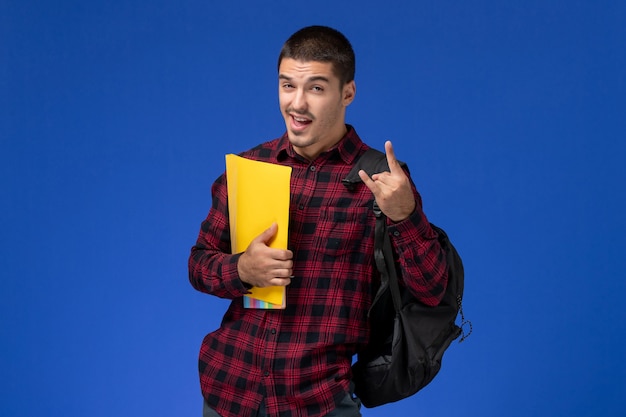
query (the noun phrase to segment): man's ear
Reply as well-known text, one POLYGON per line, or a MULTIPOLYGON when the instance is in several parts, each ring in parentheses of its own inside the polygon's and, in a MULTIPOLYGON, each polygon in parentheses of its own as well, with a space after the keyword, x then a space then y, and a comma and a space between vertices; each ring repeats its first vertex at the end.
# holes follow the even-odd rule
POLYGON ((353 101, 356 93, 356 85, 354 80, 353 80, 344 85, 343 88, 342 95, 343 93, 343 102, 346 107, 353 101))

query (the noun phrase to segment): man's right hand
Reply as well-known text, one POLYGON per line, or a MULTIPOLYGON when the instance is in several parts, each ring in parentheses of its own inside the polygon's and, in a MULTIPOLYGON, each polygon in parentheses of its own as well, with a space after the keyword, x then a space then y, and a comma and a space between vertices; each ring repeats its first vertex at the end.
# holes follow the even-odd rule
POLYGON ((278 227, 274 222, 270 227, 254 239, 252 241, 246 250, 240 257, 238 263, 238 271, 240 278, 243 282, 256 287, 281 286, 286 286, 290 284, 293 271, 293 254, 291 250, 271 248, 267 245, 277 233, 278 227))

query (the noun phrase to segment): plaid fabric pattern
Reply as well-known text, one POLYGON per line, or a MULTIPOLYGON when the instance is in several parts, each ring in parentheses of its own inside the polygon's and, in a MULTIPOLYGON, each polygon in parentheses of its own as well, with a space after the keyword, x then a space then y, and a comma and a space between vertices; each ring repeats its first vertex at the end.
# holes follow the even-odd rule
MULTIPOLYGON (((289 248, 294 254, 294 278, 287 288, 287 308, 283 310, 265 310, 243 309, 241 296, 247 292, 237 273, 238 254, 231 254, 225 175, 220 176, 212 186, 212 205, 189 257, 189 280, 197 290, 232 300, 219 329, 207 335, 202 344, 199 357, 200 386, 207 403, 224 417, 246 417, 254 415, 263 400, 270 416, 322 416, 332 410, 348 391, 352 356, 368 342, 367 312, 379 280, 373 257, 373 238, 375 219, 371 208, 373 199, 371 192, 362 183, 351 193, 341 183, 355 161, 368 148, 349 125, 348 133, 338 145, 311 162, 297 156, 285 135, 241 154, 246 158, 292 166, 289 238, 289 248)), ((417 210, 406 220, 389 226, 404 285, 426 304, 436 305, 444 292, 447 278, 445 260, 432 229, 421 209, 421 199, 416 189, 417 210)))

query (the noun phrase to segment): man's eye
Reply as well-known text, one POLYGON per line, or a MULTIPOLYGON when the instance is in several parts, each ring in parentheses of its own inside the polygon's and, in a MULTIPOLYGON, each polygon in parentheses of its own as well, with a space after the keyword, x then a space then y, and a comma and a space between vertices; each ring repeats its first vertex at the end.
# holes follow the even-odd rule
POLYGON ((294 87, 292 85, 288 83, 285 83, 282 85, 284 89, 289 89, 294 87))
POLYGON ((324 89, 322 87, 318 86, 313 86, 312 89, 313 91, 320 92, 324 91, 324 89))

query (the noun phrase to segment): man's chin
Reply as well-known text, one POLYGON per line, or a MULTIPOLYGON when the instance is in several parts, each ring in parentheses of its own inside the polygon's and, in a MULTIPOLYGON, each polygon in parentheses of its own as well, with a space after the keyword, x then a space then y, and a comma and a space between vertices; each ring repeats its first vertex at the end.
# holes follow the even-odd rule
POLYGON ((311 144, 310 140, 304 132, 294 131, 289 130, 288 132, 288 136, 289 140, 292 144, 292 145, 300 147, 305 147, 311 144))

